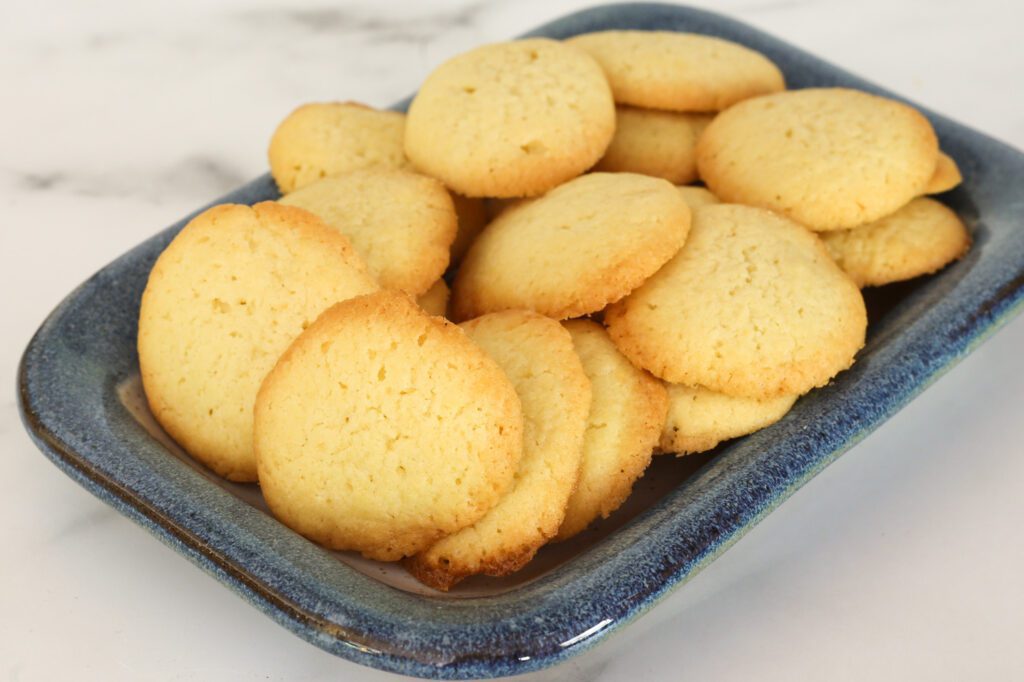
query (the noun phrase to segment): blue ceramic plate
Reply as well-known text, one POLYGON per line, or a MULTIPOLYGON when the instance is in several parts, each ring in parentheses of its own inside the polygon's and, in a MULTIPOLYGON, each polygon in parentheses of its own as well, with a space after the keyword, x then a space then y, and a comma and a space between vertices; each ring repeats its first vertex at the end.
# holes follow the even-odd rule
MULTIPOLYGON (((935 114, 929 114, 945 149, 960 165, 965 183, 943 198, 965 218, 976 242, 967 256, 936 276, 870 293, 870 337, 855 366, 831 385, 804 397, 780 424, 719 449, 713 458, 660 458, 628 509, 574 544, 544 550, 528 572, 508 581, 476 580, 448 597, 418 587, 393 569, 322 549, 289 531, 264 512, 257 488, 223 483, 185 458, 151 422, 137 388, 136 317, 141 293, 154 259, 188 219, 180 221, 111 263, 71 294, 42 325, 23 356, 18 388, 26 426, 45 455, 87 489, 145 527, 291 631, 330 652, 368 666, 425 677, 455 678, 492 677, 540 669, 575 655, 640 614, 707 564, 811 477, 879 425, 1009 319, 1024 299, 1024 198, 1018 179, 1024 177, 1024 154, 935 114)), ((670 29, 722 36, 762 51, 782 68, 791 87, 846 86, 890 94, 791 46, 730 19, 690 8, 655 5, 615 5, 584 11, 543 26, 531 34, 558 38, 601 29, 670 29)), ((250 203, 277 197, 274 183, 265 175, 216 202, 250 203)))

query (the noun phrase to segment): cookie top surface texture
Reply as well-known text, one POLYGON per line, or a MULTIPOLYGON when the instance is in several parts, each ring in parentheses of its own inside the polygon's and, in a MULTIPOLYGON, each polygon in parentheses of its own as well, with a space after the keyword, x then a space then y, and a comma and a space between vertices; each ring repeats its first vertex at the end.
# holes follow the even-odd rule
POLYGON ((595 171, 618 172, 631 172, 663 178, 675 184, 683 184, 695 181, 697 177, 695 154, 697 138, 713 117, 709 114, 691 113, 679 113, 619 106, 617 110, 617 123, 615 135, 604 155, 595 167, 595 171))
POLYGON ((323 311, 338 301, 378 289, 346 238, 307 212, 268 201, 254 206, 224 205, 211 208, 193 219, 175 238, 156 261, 143 294, 139 320, 138 350, 142 381, 153 414, 168 433, 192 455, 220 474, 232 480, 251 481, 257 477, 252 444, 253 406, 260 383, 290 342, 323 311))
POLYGON ((457 219, 452 200, 444 186, 435 179, 407 171, 382 169, 363 169, 319 180, 284 196, 279 203, 301 207, 317 215, 327 224, 346 235, 382 287, 397 289, 415 296, 423 293, 443 274, 449 263, 450 247, 456 235, 457 219))
POLYGON ((539 199, 522 203, 502 212, 479 236, 464 259, 453 286, 452 312, 456 319, 467 319, 489 312, 510 309, 529 309, 560 320, 597 311, 639 286, 680 249, 689 230, 690 210, 676 188, 665 180, 633 174, 591 173, 564 184, 539 199))
POLYGON ((822 235, 825 245, 840 267, 860 286, 877 286, 913 278, 934 272, 963 255, 970 248, 971 238, 963 223, 955 212, 934 199, 918 198, 894 213, 875 222, 849 230, 830 232, 822 235))
POLYGON ((378 110, 353 102, 308 103, 294 110, 276 129, 271 140, 268 154, 271 172, 281 192, 285 194, 319 179, 362 168, 407 168, 409 164, 404 154, 403 143, 405 116, 398 112, 378 110))
POLYGON ((585 52, 556 41, 538 38, 483 46, 450 59, 428 76, 409 108, 404 149, 418 170, 442 180, 450 189, 470 197, 509 197, 538 195, 584 172, 602 156, 615 129, 615 112, 610 89, 598 64, 585 52))
POLYGON ((255 441, 262 492, 275 516, 297 532, 329 548, 356 550, 373 559, 394 560, 421 550, 443 537, 475 522, 497 502, 512 483, 522 448, 522 416, 519 401, 504 372, 454 325, 426 314, 401 293, 386 290, 333 305, 296 339, 264 381, 255 409, 255 441))
POLYGON ((837 88, 788 91, 744 101, 715 117, 698 141, 697 160, 700 177, 722 201, 763 207, 779 212, 816 231, 843 229, 870 222, 893 212, 923 192, 935 171, 938 157, 937 139, 928 120, 913 108, 898 102, 859 91, 837 88))
POLYGON ((611 85, 616 102, 639 107, 686 112, 708 112, 722 110, 743 99, 783 90, 785 83, 781 71, 762 54, 733 42, 710 36, 666 31, 603 31, 569 38, 567 42, 585 50, 601 64, 611 85))
POLYGON ((838 372, 849 367, 864 342, 867 321, 864 302, 858 288, 832 260, 820 239, 803 227, 770 211, 744 206, 723 204, 704 207, 696 212, 690 235, 678 255, 633 293, 605 311, 605 322, 616 345, 636 364, 669 382, 701 386, 726 394, 762 399, 788 394, 797 395, 828 382, 838 372))
POLYGON ((519 569, 557 532, 577 479, 591 394, 590 385, 568 332, 555 321, 524 311, 504 311, 463 323, 466 334, 497 362, 507 374, 523 404, 523 453, 512 489, 476 524, 444 539, 407 562, 412 573, 424 583, 445 590, 471 574, 502 576, 519 569))
POLYGON ((646 372, 637 368, 618 351, 602 326, 590 320, 580 319, 563 323, 572 336, 574 346, 592 386, 592 401, 588 416, 579 477, 576 488, 569 500, 565 516, 557 536, 560 541, 582 532, 596 518, 605 518, 620 506, 630 494, 634 483, 643 473, 650 461, 664 424, 668 402, 664 384, 646 372))

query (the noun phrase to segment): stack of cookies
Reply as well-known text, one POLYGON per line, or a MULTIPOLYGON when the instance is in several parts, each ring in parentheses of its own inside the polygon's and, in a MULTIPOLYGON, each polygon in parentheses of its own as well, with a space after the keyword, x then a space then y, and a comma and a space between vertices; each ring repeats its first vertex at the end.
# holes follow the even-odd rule
POLYGON ((505 576, 526 564, 545 543, 568 539, 619 508, 656 453, 697 453, 776 422, 804 395, 851 366, 865 339, 867 318, 861 289, 931 273, 965 253, 971 240, 957 215, 927 195, 951 189, 961 180, 955 162, 940 151, 929 121, 907 105, 865 93, 835 88, 786 91, 782 72, 762 54, 715 37, 667 32, 615 31, 578 36, 566 41, 532 39, 480 47, 444 63, 429 76, 405 115, 352 103, 307 104, 286 117, 272 137, 268 159, 282 198, 250 207, 224 204, 200 214, 175 238, 155 264, 141 302, 138 344, 142 383, 156 419, 189 454, 232 481, 257 481, 273 514, 289 527, 322 545, 383 561, 401 560, 420 581, 443 591, 472 575, 505 576))

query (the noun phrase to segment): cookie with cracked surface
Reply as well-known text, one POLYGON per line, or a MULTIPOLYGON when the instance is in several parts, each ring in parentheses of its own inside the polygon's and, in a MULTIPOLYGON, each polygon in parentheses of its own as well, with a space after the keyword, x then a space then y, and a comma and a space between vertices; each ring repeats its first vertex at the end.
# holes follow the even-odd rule
POLYGON ((619 299, 646 280, 681 248, 689 229, 690 211, 678 190, 665 180, 635 174, 590 173, 560 186, 544 196, 506 210, 482 231, 463 261, 453 285, 452 312, 458 321, 490 312, 511 309, 529 309, 559 320, 593 313, 619 299))
POLYGON ((207 210, 189 222, 160 255, 150 273, 139 312, 138 351, 142 383, 154 418, 187 452, 222 476, 235 481, 256 481, 256 463, 252 445, 253 407, 261 381, 291 341, 325 309, 340 300, 374 291, 377 285, 346 238, 306 211, 269 202, 253 206, 221 205, 207 210))
POLYGON ((438 279, 428 290, 417 298, 417 304, 425 311, 434 316, 445 317, 447 312, 447 307, 450 291, 446 283, 443 279, 438 279))
POLYGON ((781 71, 761 53, 727 40, 705 35, 667 31, 645 31, 630 30, 589 33, 570 38, 567 42, 585 50, 599 62, 608 78, 616 102, 646 108, 685 112, 708 112, 719 111, 747 98, 783 90, 786 84, 781 71))
POLYGON ((696 186, 678 186, 678 190, 690 208, 692 212, 705 206, 722 203, 711 191, 704 187, 696 186))
POLYGON ((603 155, 616 127, 614 105, 608 84, 597 62, 581 50, 553 40, 536 38, 483 46, 452 58, 428 76, 409 107, 405 136, 405 154, 420 171, 440 179, 452 190, 470 197, 510 197, 539 195, 587 170, 603 155))
POLYGON ((271 140, 268 153, 271 172, 281 192, 285 194, 322 178, 364 168, 409 168, 403 149, 405 115, 398 112, 379 110, 354 102, 307 103, 293 111, 276 129, 271 140))
POLYGON ((439 181, 413 172, 387 169, 363 169, 322 179, 294 191, 279 200, 283 204, 301 207, 317 215, 326 223, 346 236, 383 287, 401 290, 413 296, 423 294, 446 271, 450 256, 449 251, 457 232, 457 217, 451 196, 439 181))
POLYGON ((882 285, 933 273, 962 256, 970 248, 971 238, 965 226, 956 213, 938 201, 928 198, 917 198, 896 212, 870 224, 843 231, 828 232, 822 235, 826 247, 839 266, 861 287, 882 285))
POLYGON ((761 400, 726 395, 703 388, 676 384, 667 384, 668 410, 658 449, 662 453, 674 453, 678 456, 706 451, 715 447, 721 442, 749 434, 775 423, 789 411, 797 398, 794 394, 761 400))
POLYGON ((593 169, 597 171, 638 173, 665 179, 675 184, 686 184, 698 179, 694 152, 699 135, 711 120, 712 114, 682 113, 618 106, 615 135, 604 155, 593 169))
POLYGON ((522 415, 519 399, 501 368, 450 322, 425 314, 405 294, 383 290, 332 306, 296 339, 263 381, 255 406, 254 437, 262 493, 274 515, 291 529, 331 549, 359 551, 368 558, 387 561, 411 555, 478 521, 500 500, 512 484, 522 449, 522 415))
POLYGON ((568 332, 554 320, 526 311, 508 311, 487 315, 462 324, 465 333, 501 366, 510 379, 522 403, 524 449, 513 487, 485 516, 471 526, 443 539, 408 561, 406 565, 418 580, 437 589, 447 590, 466 577, 478 574, 502 577, 521 568, 533 557, 537 550, 557 533, 578 475, 588 411, 591 403, 591 386, 568 332))
POLYGON ((768 210, 720 203, 696 211, 690 234, 680 253, 629 296, 605 311, 604 320, 615 343, 630 360, 668 382, 700 386, 729 395, 761 399, 800 394, 827 383, 834 375, 850 366, 864 342, 867 321, 864 301, 857 286, 832 260, 820 239, 800 225, 768 210))
POLYGON ((935 170, 924 192, 926 194, 936 194, 948 191, 958 186, 962 181, 962 175, 955 161, 947 154, 940 150, 935 170))
POLYGON ((746 204, 774 210, 816 231, 844 229, 867 223, 891 213, 924 192, 936 169, 939 146, 930 122, 913 108, 893 100, 850 89, 818 88, 785 92, 744 101, 721 113, 711 122, 698 141, 697 160, 700 176, 712 192, 725 202, 746 204))
POLYGON ((618 351, 602 326, 590 320, 578 319, 562 323, 572 336, 573 344, 592 386, 592 401, 588 415, 579 476, 575 491, 570 498, 556 540, 565 540, 581 532, 597 518, 606 518, 624 502, 650 462, 665 421, 668 399, 664 384, 646 372, 636 367, 618 351))

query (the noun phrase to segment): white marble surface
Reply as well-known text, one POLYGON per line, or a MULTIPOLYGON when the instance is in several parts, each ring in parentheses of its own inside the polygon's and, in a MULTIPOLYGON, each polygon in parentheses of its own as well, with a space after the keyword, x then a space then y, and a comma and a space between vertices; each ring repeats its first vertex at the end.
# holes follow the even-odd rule
MULTIPOLYGON (((0 11, 0 150, 0 307, 0 379, 5 387, 0 410, 0 680, 381 680, 393 677, 337 659, 290 635, 142 530, 84 492, 38 454, 18 422, 13 395, 17 358, 34 329, 67 291, 115 256, 197 206, 263 171, 265 145, 276 122, 295 105, 306 100, 348 98, 384 106, 406 94, 440 60, 472 45, 502 39, 589 3, 571 0, 325 3, 178 0, 165 3, 64 2, 6 3, 0 11)), ((1024 318, 1019 318, 892 420, 808 485, 684 588, 594 651, 550 673, 551 679, 859 679, 1000 680, 1024 677, 1024 494, 1024 445, 1019 432, 1024 410, 1024 318)), ((728 0, 714 6, 1024 149, 1024 55, 1019 34, 1024 14, 1015 0, 959 2, 728 0)))

